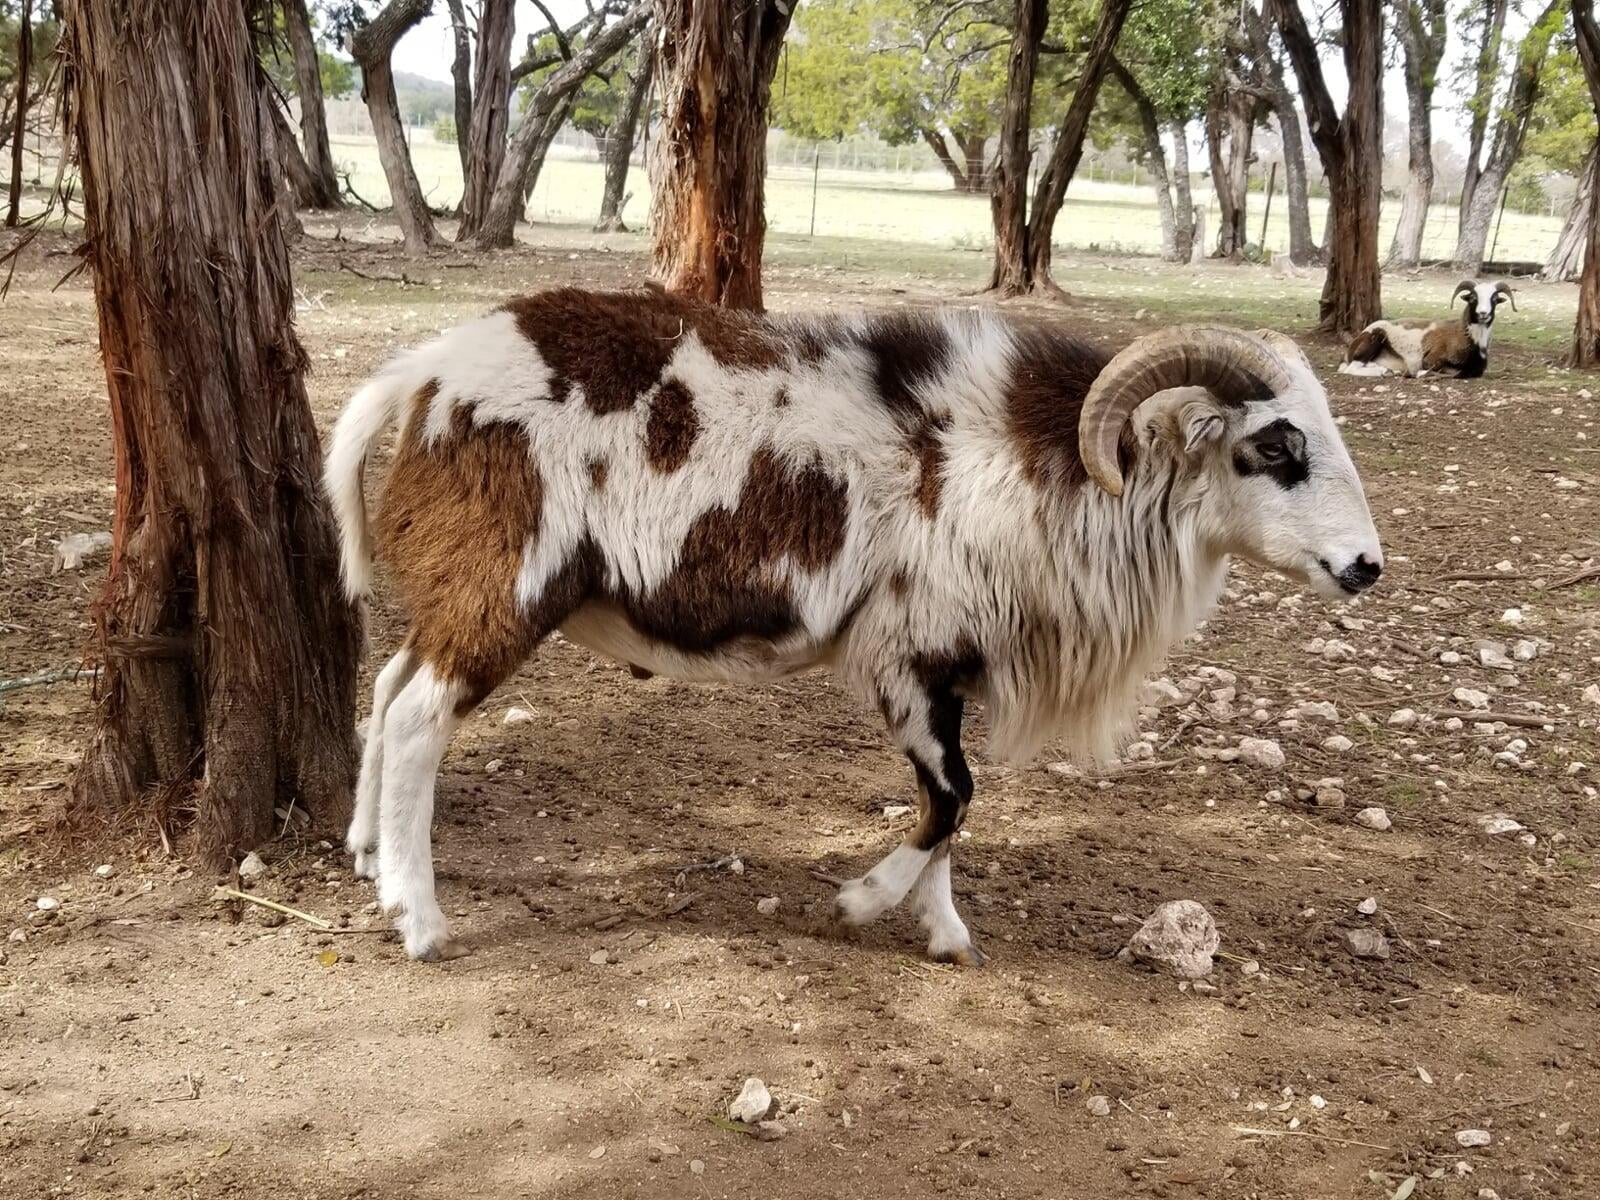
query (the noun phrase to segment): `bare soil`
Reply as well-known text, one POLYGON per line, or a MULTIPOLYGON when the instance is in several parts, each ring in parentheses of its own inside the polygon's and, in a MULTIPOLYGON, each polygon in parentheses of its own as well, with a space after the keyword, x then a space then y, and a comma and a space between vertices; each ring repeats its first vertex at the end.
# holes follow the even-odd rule
MULTIPOLYGON (((760 689, 640 681, 570 645, 554 642, 463 726, 441 773, 436 843, 442 901, 473 952, 442 966, 407 962, 336 844, 289 817, 252 892, 333 922, 331 932, 214 894, 187 862, 180 820, 139 819, 65 846, 51 833, 92 715, 87 681, 8 692, 0 719, 0 950, 0 1197, 925 1197, 1386 1197, 1412 1175, 1420 1197, 1600 1197, 1600 844, 1600 708, 1581 693, 1600 679, 1600 578, 1576 579, 1600 552, 1600 430, 1595 379, 1551 369, 1548 330, 1571 324, 1572 289, 1527 287, 1500 331, 1487 380, 1379 384, 1333 375, 1338 349, 1305 333, 1318 282, 1223 266, 1181 271, 1087 256, 1060 265, 1074 302, 1041 310, 1115 343, 1209 303, 1224 320, 1274 324, 1301 338, 1325 375, 1384 533, 1391 567, 1371 599, 1334 612, 1272 575, 1238 566, 1220 613, 1176 653, 1167 674, 1190 699, 1145 713, 1153 757, 1095 778, 987 763, 973 742, 978 794, 957 859, 957 898, 992 962, 980 971, 927 964, 904 914, 845 942, 823 924, 831 890, 808 870, 859 873, 900 837, 913 781, 868 714, 823 675, 760 689), (1157 902, 1199 899, 1219 921, 1223 953, 1206 995, 1114 957, 1157 902), (719 1122, 746 1075, 764 1078, 780 1102, 783 1139, 765 1143, 719 1122), (1491 709, 1553 726, 1445 725, 1458 686, 1488 692, 1491 709), (1214 757, 1246 735, 1278 739, 1288 764, 1276 772, 1214 757), (1388 960, 1353 958, 1339 931, 1368 928, 1387 935, 1388 960), (1479 641, 1539 646, 1509 670, 1479 666, 1479 641), (1297 791, 1340 776, 1346 807, 1319 807, 1297 791), (1484 835, 1477 816, 1509 813, 1531 837, 1484 835), (1384 806, 1395 827, 1376 833, 1353 821, 1365 805, 1384 806), (1292 713, 1306 699, 1335 704, 1336 722, 1292 713), (1462 1129, 1489 1130, 1488 1147, 1458 1146, 1462 1129), (1413 728, 1388 724, 1402 707, 1422 715, 1413 728), (502 724, 514 704, 534 721, 502 724)), ((62 241, 29 250, 0 319, 0 678, 78 663, 100 565, 52 574, 53 545, 65 534, 109 527, 111 463, 92 297, 62 241)), ((316 239, 298 252, 313 401, 322 422, 387 354, 513 294, 554 283, 619 284, 643 277, 638 241, 538 229, 539 247, 406 263, 384 246, 316 239)), ((810 254, 797 241, 774 249, 768 303, 782 310, 835 304, 975 303, 976 255, 810 254)), ((373 620, 374 663, 399 640, 400 616, 381 596, 373 620)), ((1437 312, 1453 280, 1417 281, 1437 312)))

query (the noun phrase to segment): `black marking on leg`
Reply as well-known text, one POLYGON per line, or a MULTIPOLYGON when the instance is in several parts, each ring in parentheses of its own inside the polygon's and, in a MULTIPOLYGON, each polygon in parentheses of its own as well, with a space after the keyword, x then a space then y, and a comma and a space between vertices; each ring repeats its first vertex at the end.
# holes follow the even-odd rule
POLYGON ((909 754, 918 777, 922 802, 921 820, 909 839, 918 850, 932 851, 948 841, 962 826, 973 792, 973 780, 959 743, 964 701, 946 685, 928 694, 928 727, 939 747, 941 760, 938 764, 923 763, 915 753, 909 754))

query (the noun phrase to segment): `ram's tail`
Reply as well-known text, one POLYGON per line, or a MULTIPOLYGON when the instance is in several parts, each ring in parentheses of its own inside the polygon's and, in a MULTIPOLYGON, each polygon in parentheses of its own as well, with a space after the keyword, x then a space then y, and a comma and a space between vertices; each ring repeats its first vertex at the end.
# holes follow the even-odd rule
POLYGON ((324 486, 340 530, 342 574, 345 592, 350 599, 359 600, 370 594, 372 582, 372 547, 365 501, 364 463, 373 445, 397 418, 404 401, 417 390, 404 357, 377 374, 348 401, 334 428, 324 466, 324 486))

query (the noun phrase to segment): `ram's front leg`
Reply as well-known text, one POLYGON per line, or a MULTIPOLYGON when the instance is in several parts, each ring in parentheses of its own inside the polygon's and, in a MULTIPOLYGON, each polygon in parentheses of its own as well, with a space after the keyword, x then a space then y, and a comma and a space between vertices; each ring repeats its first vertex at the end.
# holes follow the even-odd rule
POLYGON ((836 914, 846 925, 857 926, 869 922, 900 903, 911 891, 917 916, 930 935, 929 954, 936 959, 979 966, 983 960, 954 907, 950 889, 950 846, 964 819, 972 795, 973 782, 960 746, 963 700, 954 690, 953 680, 942 679, 932 684, 920 684, 906 701, 886 700, 884 706, 891 730, 914 767, 919 784, 920 814, 918 825, 897 848, 862 877, 844 883, 836 901, 836 914))

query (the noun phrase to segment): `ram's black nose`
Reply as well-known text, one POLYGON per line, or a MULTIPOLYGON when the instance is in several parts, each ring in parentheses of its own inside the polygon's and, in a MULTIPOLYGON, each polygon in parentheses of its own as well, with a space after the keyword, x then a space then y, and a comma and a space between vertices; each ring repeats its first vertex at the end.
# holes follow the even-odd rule
POLYGON ((1353 593, 1365 591, 1376 583, 1382 572, 1382 564, 1369 560, 1364 554, 1358 556, 1356 560, 1339 573, 1338 580, 1345 589, 1353 593))

